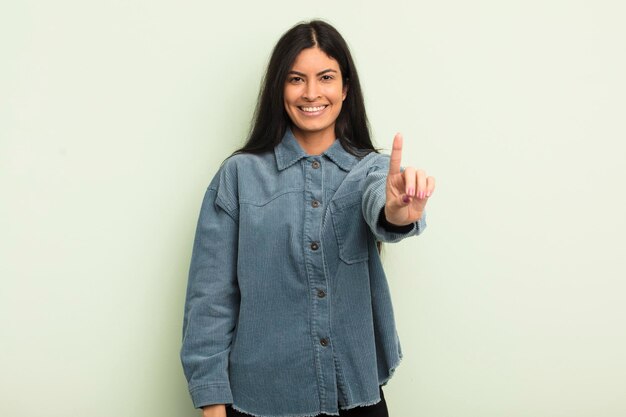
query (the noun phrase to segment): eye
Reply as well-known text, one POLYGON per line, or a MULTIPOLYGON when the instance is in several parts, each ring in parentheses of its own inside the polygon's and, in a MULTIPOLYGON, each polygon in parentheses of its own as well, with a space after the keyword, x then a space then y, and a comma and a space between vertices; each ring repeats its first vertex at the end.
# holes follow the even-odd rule
POLYGON ((324 81, 328 81, 333 79, 335 78, 331 75, 323 75, 322 78, 324 81))
POLYGON ((294 83, 300 82, 302 79, 302 78, 298 76, 294 76, 289 78, 289 82, 294 83))

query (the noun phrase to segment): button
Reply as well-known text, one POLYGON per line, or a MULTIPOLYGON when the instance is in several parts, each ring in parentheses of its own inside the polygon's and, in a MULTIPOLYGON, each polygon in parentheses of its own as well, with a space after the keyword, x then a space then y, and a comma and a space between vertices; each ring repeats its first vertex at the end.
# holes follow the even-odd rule
POLYGON ((323 346, 327 346, 329 343, 329 342, 327 338, 323 338, 320 340, 320 344, 323 346))
POLYGON ((326 294, 324 290, 320 289, 319 289, 317 293, 317 296, 321 298, 325 297, 326 294))
POLYGON ((316 242, 312 242, 310 246, 312 250, 316 250, 320 247, 319 246, 316 242))
POLYGON ((312 207, 316 208, 319 207, 320 203, 319 201, 315 200, 313 200, 311 204, 312 206, 312 207))
POLYGON ((320 163, 319 162, 315 160, 315 161, 312 162, 312 166, 314 169, 318 169, 320 167, 320 163))

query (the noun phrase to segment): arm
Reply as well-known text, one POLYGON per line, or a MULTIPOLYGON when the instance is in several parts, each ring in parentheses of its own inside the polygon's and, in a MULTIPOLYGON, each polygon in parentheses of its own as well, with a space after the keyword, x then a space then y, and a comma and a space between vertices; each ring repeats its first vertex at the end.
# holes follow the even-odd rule
POLYGON ((236 275, 238 231, 237 214, 234 204, 228 203, 224 191, 219 193, 214 180, 205 193, 197 225, 188 279, 183 325, 183 337, 180 356, 194 406, 199 408, 207 405, 233 403, 229 380, 228 364, 231 341, 237 321, 239 306, 239 291, 236 275))

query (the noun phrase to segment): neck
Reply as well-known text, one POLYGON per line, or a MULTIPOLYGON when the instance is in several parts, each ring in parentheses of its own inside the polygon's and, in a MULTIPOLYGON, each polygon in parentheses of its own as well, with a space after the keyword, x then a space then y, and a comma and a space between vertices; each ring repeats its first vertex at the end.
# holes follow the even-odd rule
POLYGON ((292 125, 291 129, 296 139, 304 151, 309 155, 318 155, 322 153, 332 145, 336 139, 334 129, 330 129, 322 132, 309 132, 303 131, 292 125))

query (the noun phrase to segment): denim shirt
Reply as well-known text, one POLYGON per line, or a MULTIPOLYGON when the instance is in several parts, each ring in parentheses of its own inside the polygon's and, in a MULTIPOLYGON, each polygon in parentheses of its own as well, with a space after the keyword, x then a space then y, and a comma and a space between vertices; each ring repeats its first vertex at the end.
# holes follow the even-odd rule
POLYGON ((385 190, 390 156, 372 151, 361 159, 345 151, 338 139, 321 155, 307 155, 288 128, 282 140, 272 151, 259 154, 237 154, 228 158, 213 177, 203 198, 195 235, 187 286, 180 357, 193 403, 196 408, 212 404, 230 404, 239 411, 261 417, 312 416, 322 413, 338 415, 338 410, 374 404, 380 401, 379 386, 387 384, 402 357, 389 288, 375 241, 392 243, 421 233, 426 226, 425 215, 409 227, 394 227, 384 221, 385 190))

